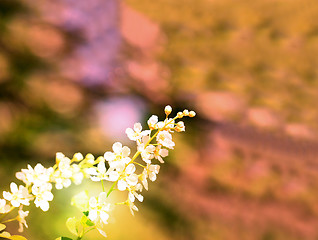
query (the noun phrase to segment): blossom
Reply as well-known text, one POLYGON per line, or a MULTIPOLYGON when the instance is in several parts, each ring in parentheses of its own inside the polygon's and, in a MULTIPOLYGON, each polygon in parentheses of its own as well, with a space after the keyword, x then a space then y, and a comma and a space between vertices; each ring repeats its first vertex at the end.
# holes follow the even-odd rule
POLYGON ((92 181, 99 181, 106 180, 111 181, 113 182, 118 180, 119 176, 120 176, 119 171, 121 171, 124 169, 124 165, 122 165, 119 169, 119 165, 118 164, 117 169, 113 168, 109 168, 107 171, 105 164, 105 160, 103 158, 102 162, 101 160, 97 166, 97 170, 96 168, 90 168, 89 172, 91 176, 92 177, 90 177, 92 181))
POLYGON ((106 173, 106 170, 105 161, 100 161, 97 166, 97 171, 94 167, 92 170, 91 174, 92 176, 90 177, 92 181, 99 181, 108 179, 108 177, 106 173))
POLYGON ((25 187, 21 185, 18 187, 16 183, 12 182, 10 185, 11 194, 10 192, 8 192, 4 191, 3 194, 4 199, 5 199, 11 202, 12 206, 17 207, 21 206, 20 205, 20 204, 25 205, 29 205, 29 201, 31 200, 32 196, 28 193, 28 189, 25 187))
POLYGON ((152 115, 147 122, 149 127, 151 130, 156 129, 157 129, 158 117, 159 116, 153 115, 152 115))
POLYGON ((136 169, 135 165, 132 163, 131 162, 126 168, 122 173, 122 174, 117 184, 118 190, 123 191, 132 186, 135 186, 138 182, 138 175, 137 175, 134 173, 136 169))
POLYGON ((129 201, 134 202, 136 197, 141 203, 143 200, 143 196, 140 194, 136 192, 138 191, 142 192, 142 185, 139 183, 134 186, 130 186, 128 190, 129 192, 128 197, 129 201))
POLYGON ((123 169, 125 165, 125 164, 129 163, 131 159, 129 157, 130 153, 130 149, 126 146, 123 147, 121 143, 119 142, 117 142, 112 145, 113 152, 109 152, 109 151, 104 154, 104 157, 108 162, 111 168, 118 168, 123 169))
POLYGON ((54 171, 52 167, 47 169, 42 165, 39 163, 33 168, 29 165, 28 164, 28 169, 22 169, 21 172, 16 173, 16 177, 20 180, 22 180, 26 185, 30 185, 32 184, 37 185, 41 185, 42 183, 49 182, 51 176, 54 171))
POLYGON ((8 205, 5 199, 0 199, 0 213, 6 213, 10 211, 10 205, 8 205))
POLYGON ((32 186, 32 194, 34 194, 36 198, 35 199, 34 204, 35 202, 36 207, 40 207, 43 211, 47 211, 49 209, 49 205, 48 201, 52 201, 54 196, 53 195, 51 192, 52 186, 52 184, 50 183, 45 183, 47 184, 43 184, 40 186, 35 186, 37 185, 32 186))
MULTIPOLYGON (((39 207, 44 211, 49 210, 49 202, 53 200, 52 187, 51 183, 55 183, 55 188, 60 189, 65 188, 71 185, 72 181, 76 184, 82 183, 83 179, 89 177, 94 181, 101 181, 106 180, 114 183, 109 193, 113 191, 116 184, 119 191, 128 191, 127 201, 116 204, 124 204, 128 206, 132 214, 139 209, 134 205, 136 198, 140 203, 145 199, 141 193, 144 187, 148 191, 148 179, 155 182, 161 166, 151 163, 152 159, 158 159, 159 163, 164 163, 163 158, 169 155, 168 149, 173 149, 175 144, 172 138, 172 133, 185 131, 185 127, 184 122, 180 121, 175 124, 176 119, 186 117, 184 116, 194 117, 197 113, 186 109, 182 112, 178 112, 175 118, 168 118, 173 109, 169 105, 165 107, 166 120, 158 122, 158 116, 152 115, 147 122, 150 130, 143 130, 141 123, 135 123, 133 128, 127 128, 125 132, 130 140, 136 141, 137 145, 137 152, 130 158, 130 149, 119 142, 115 142, 112 147, 112 151, 105 152, 104 157, 100 156, 96 160, 92 154, 88 154, 84 157, 81 153, 75 153, 71 159, 67 157, 61 152, 56 153, 56 163, 54 167, 46 168, 39 163, 33 168, 29 165, 20 172, 16 173, 16 177, 24 182, 26 186, 18 186, 14 183, 10 184, 11 192, 3 192, 4 199, 0 199, 0 214, 9 212, 15 207, 19 207, 18 216, 14 219, 19 222, 19 231, 22 232, 24 226, 28 227, 25 219, 30 212, 22 210, 23 205, 29 205, 30 200, 34 200, 35 207, 39 207), (143 168, 142 174, 136 172, 136 164, 143 168), (139 155, 146 165, 140 164, 136 160, 139 155), (157 130, 152 135, 151 130, 157 130), (106 161, 108 162, 109 168, 106 167, 106 161)), ((72 200, 72 205, 76 205, 85 215, 81 220, 83 225, 91 226, 99 231, 102 235, 106 237, 106 233, 102 230, 104 224, 107 224, 110 216, 111 204, 107 202, 107 195, 104 190, 96 197, 89 197, 87 192, 83 192, 75 196, 72 200)), ((9 233, 3 231, 0 235, 8 238, 9 233)), ((76 229, 75 233, 80 233, 76 229)))
POLYGON ((173 148, 175 145, 175 144, 172 140, 172 135, 167 131, 160 131, 157 136, 156 139, 158 143, 168 148, 173 149, 173 148))
POLYGON ((98 197, 99 198, 93 197, 91 197, 89 201, 89 213, 88 218, 92 221, 97 224, 107 224, 107 223, 109 216, 108 212, 109 212, 111 208, 111 204, 107 202, 107 195, 105 192, 101 192, 98 197))
POLYGON ((28 216, 29 212, 30 211, 23 211, 21 207, 18 212, 18 214, 17 219, 19 223, 19 227, 18 231, 21 232, 23 232, 23 224, 27 229, 28 227, 28 226, 25 219, 28 216))
POLYGON ((142 152, 141 153, 142 160, 146 162, 147 163, 151 163, 151 159, 154 158, 154 152, 156 148, 154 145, 149 145, 145 147, 145 144, 140 144, 138 147, 138 151, 142 152))
POLYGON ((146 168, 144 168, 144 169, 140 177, 141 177, 142 183, 147 191, 148 189, 148 184, 147 179, 148 177, 151 181, 155 181, 157 177, 156 175, 159 173, 160 167, 161 166, 157 165, 148 164, 146 168))
POLYGON ((58 170, 55 171, 53 175, 53 179, 52 180, 56 183, 55 185, 56 189, 60 189, 69 187, 71 184, 71 179, 70 179, 73 175, 73 171, 71 170, 75 170, 77 169, 72 169, 71 164, 71 160, 63 155, 64 157, 61 156, 57 157, 58 161, 58 170))
POLYGON ((153 154, 155 156, 153 157, 157 159, 161 162, 159 163, 164 163, 163 159, 161 158, 164 157, 168 156, 168 152, 169 153, 167 149, 163 149, 162 150, 161 145, 158 145, 155 150, 153 154))
POLYGON ((60 189, 69 187, 71 184, 70 176, 71 178, 72 176, 72 172, 71 170, 63 171, 58 170, 54 173, 53 178, 54 176, 55 185, 56 189, 60 189))
POLYGON ((72 172, 72 176, 71 178, 76 185, 77 185, 81 184, 83 179, 84 179, 84 175, 81 171, 81 167, 80 166, 76 164, 72 164, 70 168, 71 172, 72 172))
POLYGON ((134 125, 134 129, 128 128, 126 129, 126 133, 129 139, 135 141, 139 140, 144 136, 146 136, 150 134, 150 130, 146 130, 142 131, 142 125, 139 123, 135 123, 134 125))

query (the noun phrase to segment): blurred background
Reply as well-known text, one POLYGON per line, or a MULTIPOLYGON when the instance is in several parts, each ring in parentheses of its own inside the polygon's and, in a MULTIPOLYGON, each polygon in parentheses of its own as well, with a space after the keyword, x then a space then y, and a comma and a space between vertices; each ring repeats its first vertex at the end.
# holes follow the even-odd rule
MULTIPOLYGON (((55 152, 60 151, 69 156, 77 152, 101 155, 111 148, 113 142, 118 141, 135 148, 123 132, 138 121, 145 124, 148 117, 155 113, 164 119, 163 108, 169 103, 176 112, 185 108, 197 111, 197 118, 185 119, 186 133, 173 135, 177 145, 162 167, 158 180, 151 184, 143 203, 137 205, 141 211, 133 218, 126 207, 115 209, 113 220, 105 229, 110 239, 203 240, 235 240, 318 239, 318 146, 317 142, 318 120, 317 104, 318 100, 318 9, 316 0, 195 0, 158 0, 154 1, 140 0, 0 0, 0 190, 7 190, 17 171, 29 164, 34 166, 38 161, 47 167, 54 165, 55 152)), ((33 207, 28 218, 29 227, 24 234, 31 240, 52 239, 69 234, 64 224, 67 218, 79 212, 69 204, 71 197, 80 191, 84 186, 75 186, 55 192, 55 198, 47 214, 33 207)), ((85 239, 104 239, 92 231, 85 239)), ((101 187, 84 182, 85 186, 97 192, 101 187)), ((8 225, 12 232, 16 231, 17 223, 8 225)))

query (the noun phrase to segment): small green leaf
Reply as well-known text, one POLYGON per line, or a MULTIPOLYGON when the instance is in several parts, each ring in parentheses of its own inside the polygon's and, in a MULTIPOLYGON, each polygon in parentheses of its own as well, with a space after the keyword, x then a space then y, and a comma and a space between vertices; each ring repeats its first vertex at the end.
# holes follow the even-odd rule
POLYGON ((86 211, 82 213, 86 216, 90 215, 89 214, 89 211, 86 211))
POLYGON ((81 221, 81 222, 84 227, 84 228, 88 226, 91 227, 89 226, 94 226, 95 224, 86 216, 82 216, 81 221))
POLYGON ((24 237, 19 235, 13 235, 8 239, 15 240, 28 240, 24 237))
POLYGON ((70 232, 75 235, 78 236, 78 220, 74 217, 70 218, 68 218, 66 222, 66 225, 70 232))
POLYGON ((89 226, 94 226, 95 225, 89 218, 86 222, 86 225, 89 226))
POLYGON ((3 231, 6 227, 6 225, 0 223, 0 231, 3 231))

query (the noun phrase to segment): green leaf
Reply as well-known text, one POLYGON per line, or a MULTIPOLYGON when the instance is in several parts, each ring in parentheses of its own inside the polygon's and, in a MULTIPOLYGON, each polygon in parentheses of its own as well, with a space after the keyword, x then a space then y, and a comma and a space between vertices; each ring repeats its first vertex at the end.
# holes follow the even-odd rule
POLYGON ((86 211, 82 213, 86 216, 90 215, 89 214, 89 211, 86 211))
POLYGON ((0 231, 3 231, 6 227, 6 225, 0 223, 0 231))
POLYGON ((91 227, 92 226, 96 225, 89 219, 86 221, 86 225, 91 227))
POLYGON ((96 225, 86 216, 82 216, 81 221, 81 222, 84 227, 84 228, 88 226, 89 227, 96 225))
POLYGON ((66 237, 60 237, 58 238, 54 239, 56 240, 73 240, 73 239, 66 237))
POLYGON ((19 235, 13 235, 8 239, 15 240, 28 240, 24 237, 19 235))
POLYGON ((78 220, 74 217, 70 218, 68 218, 66 222, 66 225, 70 232, 75 235, 78 236, 78 220))

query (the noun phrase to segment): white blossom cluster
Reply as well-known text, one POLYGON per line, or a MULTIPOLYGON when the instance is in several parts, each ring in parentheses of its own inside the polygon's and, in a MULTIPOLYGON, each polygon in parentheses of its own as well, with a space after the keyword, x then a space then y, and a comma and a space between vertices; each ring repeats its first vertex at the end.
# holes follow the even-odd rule
POLYGON ((104 225, 108 223, 109 213, 112 207, 107 198, 112 191, 116 190, 128 192, 126 201, 117 203, 117 205, 123 204, 128 206, 132 214, 139 209, 135 204, 135 200, 142 202, 144 198, 141 193, 143 189, 148 190, 148 180, 155 181, 159 172, 161 166, 156 163, 164 163, 163 158, 168 156, 169 150, 174 148, 175 144, 172 137, 172 133, 185 131, 184 123, 176 120, 185 116, 194 117, 196 112, 185 110, 179 113, 173 118, 168 117, 172 111, 171 106, 166 106, 165 111, 166 117, 164 121, 159 121, 157 115, 152 115, 147 122, 149 129, 143 131, 141 123, 135 123, 133 128, 127 128, 126 133, 129 139, 136 142, 137 151, 132 155, 129 147, 123 145, 119 142, 114 143, 112 147, 112 151, 107 151, 104 155, 97 158, 96 161, 92 154, 86 154, 85 159, 81 153, 75 153, 72 159, 67 157, 62 153, 56 153, 56 164, 52 167, 46 168, 39 163, 33 168, 29 165, 16 174, 17 179, 21 180, 25 185, 18 185, 13 182, 10 185, 11 192, 3 191, 3 199, 0 198, 0 224, 1 222, 1 214, 6 214, 10 212, 15 208, 19 208, 18 215, 15 219, 19 222, 19 231, 23 231, 23 226, 28 226, 25 219, 28 215, 29 211, 23 211, 23 206, 28 206, 33 200, 35 205, 45 211, 49 210, 49 202, 53 200, 52 188, 60 189, 69 187, 72 182, 76 184, 81 184, 84 178, 88 178, 93 181, 102 183, 103 190, 98 197, 90 197, 86 194, 81 193, 73 198, 72 203, 82 210, 87 212, 87 216, 97 230, 104 236, 107 234, 102 230, 104 225), (113 182, 112 188, 105 192, 103 181, 113 182), (141 161, 137 162, 139 156, 141 161))
POLYGON ((3 199, 0 198, 0 214, 7 214, 15 208, 19 208, 18 215, 15 219, 19 222, 19 231, 23 232, 23 225, 27 227, 27 224, 25 219, 28 215, 29 211, 23 211, 23 206, 30 206, 30 201, 34 201, 35 206, 40 208, 44 211, 48 211, 49 207, 49 202, 53 200, 53 195, 52 193, 53 183, 57 189, 62 189, 70 186, 72 181, 76 184, 80 184, 84 178, 84 176, 89 177, 90 175, 85 173, 85 167, 90 167, 94 165, 94 158, 90 153, 84 159, 82 154, 77 153, 73 156, 72 160, 66 157, 61 153, 56 153, 56 164, 52 167, 46 168, 41 164, 39 163, 33 168, 29 165, 24 169, 16 173, 16 178, 22 181, 24 185, 18 185, 13 182, 10 185, 11 192, 3 191, 3 199), (80 162, 80 164, 75 164, 75 162, 80 162))
MULTIPOLYGON (((131 156, 131 151, 129 147, 123 145, 119 142, 114 143, 112 147, 112 151, 106 151, 96 167, 89 170, 91 180, 96 181, 107 181, 114 182, 112 189, 106 195, 102 192, 102 196, 107 198, 108 194, 113 190, 128 191, 127 200, 118 204, 124 204, 128 206, 132 214, 139 209, 135 204, 135 200, 142 202, 144 198, 141 193, 143 189, 148 190, 148 180, 155 181, 160 170, 160 166, 154 162, 164 163, 163 158, 168 156, 168 150, 174 148, 175 144, 172 138, 172 133, 185 131, 185 124, 181 121, 176 122, 176 120, 185 116, 194 117, 196 112, 186 110, 178 113, 176 117, 172 118, 167 118, 173 109, 169 106, 165 107, 166 119, 160 122, 157 115, 152 115, 147 122, 149 129, 143 130, 141 123, 135 123, 133 128, 127 128, 126 133, 129 139, 136 142, 137 148, 137 152, 131 156), (139 155, 142 162, 136 162, 139 155), (143 169, 137 174, 137 168, 143 169)), ((108 206, 105 210, 95 211, 95 204, 88 204, 89 218, 97 224, 105 223, 106 215, 108 219, 108 206), (93 218, 91 215, 91 211, 94 211, 93 218)), ((95 203, 96 199, 92 198, 89 200, 95 203)))

